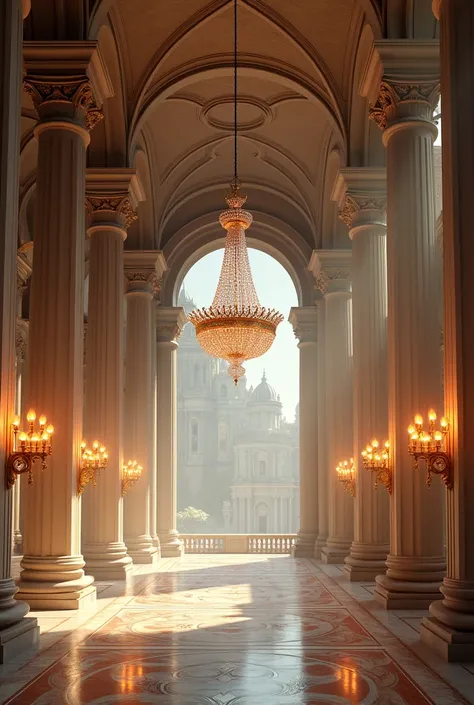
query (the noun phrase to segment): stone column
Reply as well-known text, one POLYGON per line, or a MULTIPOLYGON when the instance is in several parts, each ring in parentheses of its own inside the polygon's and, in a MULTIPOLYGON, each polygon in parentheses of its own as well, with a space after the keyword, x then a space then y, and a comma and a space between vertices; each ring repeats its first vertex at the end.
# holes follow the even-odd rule
POLYGON ((445 572, 442 517, 446 490, 440 481, 434 482, 431 489, 427 488, 424 471, 415 472, 407 448, 407 429, 417 411, 425 416, 431 407, 441 409, 441 363, 438 313, 441 290, 439 252, 436 245, 433 143, 438 131, 432 118, 439 94, 439 47, 437 42, 402 42, 378 41, 366 72, 366 95, 375 88, 370 116, 384 131, 383 137, 387 152, 387 194, 388 350, 388 387, 389 433, 394 471, 394 486, 391 501, 391 537, 386 574, 377 578, 376 598, 387 608, 426 608, 431 601, 440 597, 439 587, 445 572))
POLYGON ((183 307, 165 307, 159 306, 157 310, 157 473, 157 531, 163 557, 181 556, 183 552, 183 545, 177 530, 177 396, 176 374, 177 340, 187 319, 183 307))
POLYGON ((128 226, 136 219, 135 208, 138 201, 142 200, 142 193, 135 171, 131 169, 89 169, 87 173, 86 202, 89 215, 88 235, 90 239, 89 266, 89 297, 87 335, 87 362, 85 424, 85 437, 90 444, 95 439, 105 445, 109 454, 108 466, 101 474, 96 488, 88 487, 83 496, 88 519, 83 526, 83 550, 86 563, 86 572, 101 580, 106 579, 116 580, 125 579, 133 564, 123 540, 122 468, 124 459, 122 445, 123 421, 123 371, 124 273, 123 244, 128 226))
POLYGON ((342 563, 349 552, 354 536, 354 501, 337 479, 335 468, 340 461, 351 458, 353 454, 353 434, 352 341, 351 278, 351 251, 320 251, 313 257, 311 265, 318 287, 325 297, 326 320, 326 431, 328 442, 328 516, 329 531, 326 545, 321 552, 321 559, 327 563, 342 563))
POLYGON ((386 212, 386 174, 384 169, 341 169, 332 196, 339 205, 341 218, 348 227, 352 245, 352 274, 354 394, 354 460, 357 470, 357 484, 354 505, 354 542, 344 564, 350 581, 366 580, 371 581, 385 570, 385 562, 389 549, 389 495, 385 488, 379 487, 375 491, 373 475, 365 469, 361 460, 361 453, 372 438, 377 438, 381 444, 388 438, 387 397, 387 335, 386 331, 387 303, 386 212))
MULTIPOLYGON (((317 361, 318 387, 317 422, 318 430, 318 534, 315 546, 315 557, 320 558, 322 549, 326 544, 329 530, 328 499, 328 487, 330 470, 327 459, 327 443, 326 394, 326 313, 324 297, 318 292, 318 297, 316 301, 318 325, 317 323, 318 351, 317 361)), ((310 266, 311 270, 314 259, 314 253, 310 266)))
POLYGON ((154 469, 154 387, 155 371, 152 367, 152 351, 154 344, 151 315, 154 285, 164 271, 163 256, 158 259, 158 251, 130 251, 125 253, 125 274, 127 282, 126 304, 127 312, 126 337, 124 442, 124 461, 135 460, 143 467, 142 477, 124 499, 124 532, 128 553, 136 563, 153 563, 158 559, 157 548, 153 543, 150 526, 151 494, 154 469))
POLYGON ((95 42, 54 42, 25 42, 26 85, 40 117, 35 129, 38 144, 34 261, 31 289, 28 405, 45 414, 55 428, 54 451, 44 472, 36 469, 33 483, 25 493, 24 546, 19 595, 37 609, 77 609, 94 601, 96 594, 92 578, 84 574, 84 561, 80 551, 80 503, 76 495, 77 479, 82 433, 82 363, 84 260, 84 193, 86 148, 89 142, 89 130, 101 115, 98 106, 112 92, 95 42))
MULTIPOLYGON (((19 155, 20 151, 19 130, 20 118, 22 67, 23 7, 20 0, 8 0, 0 5, 0 174, 0 268, 2 284, 2 295, 0 313, 1 356, 0 361, 0 465, 3 473, 11 442, 11 422, 14 415, 15 386, 16 247, 18 220, 19 155)), ((0 481, 0 515, 1 519, 0 552, 0 663, 4 663, 23 650, 35 647, 39 644, 39 630, 36 619, 24 617, 30 609, 25 602, 18 602, 14 599, 17 588, 11 576, 12 522, 12 491, 6 489, 3 477, 0 481)))
POLYGON ((318 404, 318 378, 317 309, 315 305, 306 307, 291 308, 289 320, 293 327, 295 336, 299 341, 298 346, 300 353, 300 391, 299 412, 300 416, 299 431, 300 466, 300 525, 296 544, 293 549, 293 556, 298 557, 313 557, 315 553, 315 544, 318 534, 318 404))
POLYGON ((445 412, 451 423, 449 444, 453 462, 454 485, 447 493, 447 573, 441 589, 443 599, 430 605, 431 616, 422 620, 421 639, 448 661, 474 661, 474 514, 472 510, 474 498, 474 447, 471 442, 474 419, 473 377, 474 343, 473 319, 474 303, 472 276, 474 261, 472 246, 472 196, 474 185, 474 163, 472 159, 472 140, 474 120, 474 96, 472 92, 472 72, 474 64, 474 5, 468 0, 437 0, 433 4, 441 22, 441 75, 442 109, 444 272, 445 312, 444 342, 445 350, 445 412))
MULTIPOLYGON (((161 551, 160 544, 157 532, 157 364, 156 345, 153 341, 151 358, 152 372, 153 408, 152 433, 153 452, 150 491, 150 533, 152 537, 153 544, 157 549, 158 555, 161 556, 161 551)), ((161 281, 158 279, 155 286, 154 296, 151 303, 151 322, 152 340, 156 342, 156 332, 157 310, 161 286, 161 281)))

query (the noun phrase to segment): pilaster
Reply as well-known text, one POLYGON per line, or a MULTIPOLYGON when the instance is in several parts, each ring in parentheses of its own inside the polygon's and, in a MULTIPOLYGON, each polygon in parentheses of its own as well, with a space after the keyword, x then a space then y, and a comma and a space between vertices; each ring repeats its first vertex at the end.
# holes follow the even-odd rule
POLYGON ((318 517, 318 408, 318 350, 317 335, 318 311, 316 306, 292 307, 288 321, 292 324, 300 352, 300 403, 299 445, 300 461, 300 526, 296 544, 293 550, 294 557, 315 557, 315 545, 319 530, 318 517))
POLYGON ((314 251, 309 267, 316 279, 316 286, 324 296, 326 316, 326 343, 325 347, 326 367, 326 433, 328 441, 327 452, 328 504, 328 536, 326 544, 321 551, 321 559, 327 563, 342 563, 347 555, 354 537, 353 517, 354 515, 353 500, 337 479, 335 469, 340 460, 352 458, 353 418, 352 361, 351 250, 314 251))
POLYGON ((157 310, 156 327, 157 359, 157 531, 161 547, 161 556, 166 557, 183 555, 183 545, 177 530, 177 398, 176 372, 177 340, 187 319, 184 309, 180 307, 167 307, 159 306, 157 310))
POLYGON ((123 537, 122 469, 123 465, 123 368, 124 272, 123 245, 128 227, 136 218, 135 208, 143 196, 135 169, 88 169, 86 183, 86 206, 89 218, 87 233, 90 239, 89 264, 89 302, 87 332, 87 361, 85 427, 85 437, 90 442, 97 439, 106 446, 109 454, 108 466, 101 475, 96 488, 88 487, 84 494, 84 504, 87 520, 83 527, 83 547, 87 573, 98 579, 126 579, 132 566, 123 537))
POLYGON ((383 137, 387 150, 387 200, 388 356, 388 420, 392 462, 395 469, 390 514, 391 536, 386 575, 377 576, 376 598, 387 608, 426 608, 431 601, 440 597, 439 586, 445 571, 442 522, 445 487, 438 482, 428 489, 423 473, 415 473, 407 448, 406 429, 417 412, 426 413, 431 408, 441 408, 441 361, 439 341, 438 308, 441 293, 440 260, 436 243, 433 144, 438 129, 432 119, 439 95, 439 45, 435 41, 382 40, 377 42, 367 68, 363 90, 373 101, 370 115, 384 131, 383 137))
POLYGON ((348 227, 352 245, 352 273, 354 396, 354 443, 353 456, 357 474, 354 504, 354 540, 345 563, 346 573, 351 581, 372 580, 385 569, 385 562, 389 549, 389 496, 384 488, 374 489, 373 476, 364 467, 361 461, 361 452, 374 437, 382 444, 388 436, 387 399, 387 335, 386 330, 387 300, 386 217, 386 174, 384 169, 354 168, 340 170, 332 198, 338 203, 340 217, 348 227))

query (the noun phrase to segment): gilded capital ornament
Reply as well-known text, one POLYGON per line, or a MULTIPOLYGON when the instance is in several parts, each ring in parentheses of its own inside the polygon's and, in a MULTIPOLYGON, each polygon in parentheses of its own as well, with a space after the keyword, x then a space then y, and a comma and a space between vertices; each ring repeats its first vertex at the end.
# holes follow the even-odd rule
POLYGON ((64 112, 64 105, 69 105, 74 115, 83 119, 85 128, 90 131, 103 117, 103 113, 94 100, 91 83, 86 75, 75 76, 59 81, 42 77, 38 78, 27 75, 24 80, 24 88, 31 97, 38 114, 43 117, 49 105, 56 103, 62 104, 62 112, 64 112))
POLYGON ((388 126, 398 118, 407 119, 414 117, 431 120, 434 111, 439 101, 440 91, 440 82, 436 81, 415 83, 399 82, 383 79, 381 83, 378 97, 376 101, 369 109, 369 116, 382 130, 386 130, 388 126))
POLYGON ((315 286, 317 290, 321 291, 322 294, 326 294, 330 292, 330 289, 336 285, 336 290, 345 290, 350 291, 352 278, 351 268, 340 269, 336 268, 325 268, 319 272, 315 279, 316 283, 315 286))
POLYGON ((373 217, 377 218, 379 214, 385 211, 387 206, 387 202, 386 198, 372 198, 365 196, 346 194, 343 204, 339 211, 339 218, 346 224, 348 228, 352 228, 356 219, 362 215, 370 219, 373 217))
POLYGON ((86 195, 86 210, 91 217, 98 213, 104 214, 108 212, 120 216, 123 220, 124 225, 127 230, 137 218, 137 214, 133 207, 129 193, 106 194, 102 195, 98 194, 94 195, 90 194, 86 195))

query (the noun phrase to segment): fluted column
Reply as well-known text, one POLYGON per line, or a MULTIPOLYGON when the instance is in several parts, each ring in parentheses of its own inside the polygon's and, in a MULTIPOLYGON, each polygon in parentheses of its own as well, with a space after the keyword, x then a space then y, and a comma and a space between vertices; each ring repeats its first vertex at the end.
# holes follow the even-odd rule
POLYGON ((127 310, 124 441, 124 461, 135 460, 143 467, 141 479, 124 499, 124 532, 128 553, 136 563, 154 563, 158 557, 157 548, 153 543, 150 526, 151 498, 154 469, 154 387, 155 371, 152 366, 152 355, 155 325, 152 326, 151 316, 153 296, 153 288, 165 268, 163 255, 155 251, 130 251, 125 253, 125 274, 127 282, 126 305, 127 310))
POLYGON ((80 549, 80 503, 76 495, 77 478, 82 434, 82 363, 84 260, 84 192, 86 147, 89 142, 88 127, 93 127, 100 114, 97 106, 110 92, 95 42, 66 43, 56 42, 26 42, 24 49, 26 84, 40 117, 34 132, 38 140, 38 153, 35 222, 35 250, 31 289, 28 405, 45 414, 55 426, 54 451, 44 472, 34 471, 34 482, 25 493, 24 550, 18 595, 37 609, 76 609, 94 601, 96 594, 92 578, 84 573, 84 562, 80 549))
POLYGON ((330 469, 328 465, 327 456, 328 447, 327 440, 326 397, 326 313, 324 296, 318 291, 316 301, 318 325, 317 335, 318 339, 318 357, 317 361, 318 387, 317 420, 318 428, 318 534, 315 546, 315 557, 320 558, 322 548, 326 545, 329 529, 328 498, 329 475, 330 469))
POLYGON ((152 345, 151 363, 152 367, 152 380, 153 402, 152 412, 153 416, 152 421, 152 437, 153 449, 151 477, 150 490, 150 533, 152 538, 153 544, 157 549, 160 556, 161 554, 161 549, 157 531, 157 351, 155 343, 156 339, 157 309, 160 295, 161 285, 161 281, 159 278, 155 287, 154 296, 152 300, 150 313, 151 317, 152 345))
MULTIPOLYGON (((14 414, 15 384, 16 243, 18 223, 19 143, 22 67, 23 10, 21 0, 8 0, 0 5, 0 236, 0 269, 2 285, 0 316, 1 353, 0 364, 0 465, 3 473, 10 446, 11 432, 10 424, 14 414)), ((14 598, 17 588, 11 576, 12 524, 12 490, 7 490, 2 476, 0 483, 0 663, 4 663, 14 657, 20 650, 36 647, 39 641, 39 629, 35 618, 24 618, 30 609, 25 602, 17 602, 14 598)))
POLYGON ((316 279, 317 286, 324 295, 326 316, 326 342, 325 346, 326 368, 326 423, 328 479, 328 536, 326 544, 321 551, 321 559, 327 563, 342 563, 347 555, 354 537, 353 519, 354 511, 354 501, 337 479, 335 468, 340 461, 351 458, 353 453, 352 443, 353 433, 352 427, 353 413, 352 360, 351 251, 320 251, 312 257, 311 267, 316 279))
POLYGON ((318 534, 318 407, 318 377, 317 309, 315 305, 306 307, 291 308, 289 320, 293 327, 295 336, 299 341, 298 345, 300 352, 299 446, 300 458, 300 525, 296 544, 293 550, 294 557, 313 557, 315 553, 315 544, 318 534))
POLYGON ((420 638, 448 661, 474 661, 474 514, 472 510, 474 499, 474 447, 471 440, 474 418, 473 378, 474 342, 473 320, 474 302, 472 279, 474 260, 472 248, 472 197, 474 185, 474 165, 471 148, 474 126, 474 96, 472 90, 472 76, 474 68, 474 7, 470 0, 435 0, 434 7, 441 22, 441 90, 442 94, 443 206, 445 321, 444 333, 445 365, 445 412, 451 421, 450 448, 453 459, 454 482, 452 489, 447 491, 447 573, 441 589, 443 599, 430 605, 430 617, 423 620, 420 638))
POLYGON ((105 445, 109 454, 108 466, 101 474, 96 487, 89 486, 83 494, 87 520, 83 527, 83 550, 86 563, 86 572, 98 579, 125 579, 132 566, 123 537, 122 469, 124 460, 122 443, 123 421, 123 374, 124 268, 123 245, 128 227, 136 217, 134 210, 138 201, 142 200, 142 193, 135 171, 131 169, 89 169, 87 173, 86 201, 89 218, 88 235, 90 239, 89 264, 89 299, 87 333, 87 373, 86 380, 85 437, 90 444, 95 438, 105 445))
POLYGON ((384 169, 352 169, 340 170, 333 197, 339 204, 341 218, 348 227, 352 245, 353 358, 354 370, 354 445, 353 455, 356 468, 356 494, 354 504, 354 541, 345 562, 346 573, 351 581, 372 580, 385 570, 385 562, 389 549, 389 495, 384 487, 374 488, 374 477, 364 468, 360 454, 373 437, 382 443, 388 438, 387 397, 387 334, 386 329, 387 299, 386 216, 386 174, 384 169))
POLYGON ((183 545, 177 530, 177 397, 176 370, 177 340, 186 321, 185 311, 180 307, 165 307, 159 306, 157 310, 157 326, 156 330, 157 352, 157 531, 163 557, 181 556, 183 552, 183 545))
POLYGON ((441 482, 435 481, 431 489, 427 488, 424 471, 415 472, 407 448, 407 429, 417 411, 425 415, 431 407, 440 409, 442 376, 438 314, 441 289, 439 253, 436 243, 433 143, 438 131, 432 118, 439 94, 438 44, 434 42, 403 43, 387 41, 378 42, 367 75, 374 75, 380 87, 378 97, 371 110, 371 116, 384 131, 383 137, 387 152, 387 194, 388 350, 388 385, 389 433, 394 471, 394 485, 391 500, 391 537, 386 574, 377 577, 376 598, 387 608, 425 608, 432 600, 440 597, 439 587, 445 572, 445 559, 443 555, 443 505, 445 501, 445 489, 441 482))

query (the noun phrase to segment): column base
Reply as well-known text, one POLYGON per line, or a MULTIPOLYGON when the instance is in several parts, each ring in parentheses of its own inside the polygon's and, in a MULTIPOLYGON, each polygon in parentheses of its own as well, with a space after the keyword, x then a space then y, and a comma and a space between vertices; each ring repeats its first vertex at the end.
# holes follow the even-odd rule
POLYGON ((319 535, 316 540, 315 545, 314 557, 320 559, 322 550, 326 545, 327 541, 327 536, 323 536, 319 535))
POLYGON ((162 557, 181 557, 184 553, 184 542, 181 540, 177 531, 173 530, 159 535, 159 539, 161 554, 162 557))
POLYGON ((345 559, 349 553, 351 545, 351 540, 339 540, 337 539, 333 540, 329 538, 326 544, 321 551, 321 560, 327 564, 343 564, 345 559))
POLYGON ((430 605, 430 616, 423 619, 421 630, 421 640, 440 655, 448 662, 469 662, 474 661, 474 583, 445 577, 441 590, 443 601, 437 601, 430 605))
POLYGON ((129 549, 128 554, 132 560, 133 564, 142 565, 146 565, 155 564, 159 561, 159 556, 156 548, 153 547, 148 550, 142 550, 134 551, 129 549))
POLYGON ((385 571, 387 555, 389 550, 389 545, 366 544, 354 541, 350 549, 350 554, 345 560, 345 572, 347 577, 351 582, 364 581, 372 582, 379 575, 385 571))
POLYGON ((428 609, 431 603, 444 597, 439 590, 446 570, 446 565, 444 557, 435 557, 431 558, 397 556, 389 555, 386 562, 387 568, 387 574, 376 576, 376 584, 375 599, 387 609, 428 609))
POLYGON ((24 556, 20 564, 22 569, 18 583, 18 592, 14 599, 26 601, 31 609, 46 610, 81 609, 89 607, 96 601, 96 590, 93 584, 93 578, 84 574, 84 561, 82 556, 48 556, 44 557, 24 556))
POLYGON ((127 548, 123 542, 112 542, 104 544, 91 544, 84 546, 85 572, 96 581, 121 580, 125 580, 132 569, 133 565, 131 557, 127 555, 127 548))
POLYGON ((39 645, 40 629, 35 618, 28 618, 28 617, 15 624, 0 630, 0 664, 4 664, 11 660, 20 653, 30 650, 39 650, 39 645))
POLYGON ((292 548, 292 554, 293 558, 303 558, 305 557, 312 558, 315 556, 315 552, 316 534, 308 534, 298 533, 296 543, 292 548))
POLYGON ((474 662, 474 632, 461 632, 453 629, 443 624, 432 616, 423 618, 420 634, 421 641, 443 658, 446 662, 474 662))

